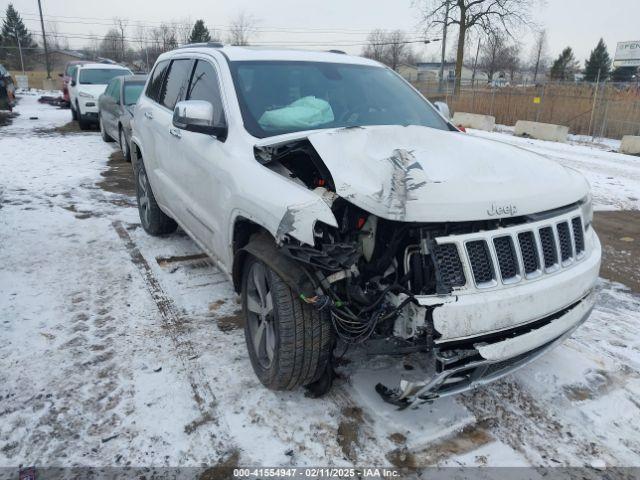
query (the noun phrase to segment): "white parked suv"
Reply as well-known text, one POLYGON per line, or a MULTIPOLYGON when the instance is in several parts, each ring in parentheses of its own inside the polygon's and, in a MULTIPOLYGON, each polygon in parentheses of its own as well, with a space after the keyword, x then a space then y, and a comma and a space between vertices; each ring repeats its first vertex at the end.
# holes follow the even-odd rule
POLYGON ((580 174, 523 149, 463 133, 395 72, 374 61, 337 52, 308 52, 197 44, 171 51, 159 57, 135 110, 131 145, 141 223, 152 236, 172 233, 179 224, 217 264, 241 295, 247 347, 253 368, 263 385, 273 389, 290 389, 303 385, 319 395, 331 386, 333 354, 351 344, 363 344, 368 353, 414 356, 423 368, 405 372, 398 386, 377 385, 376 390, 386 401, 403 406, 458 392, 493 380, 533 360, 571 334, 591 314, 602 249, 593 228, 590 186, 580 174))
POLYGON ((86 129, 92 124, 98 124, 98 98, 105 90, 112 78, 123 75, 133 75, 130 69, 114 64, 90 63, 77 66, 69 85, 70 106, 73 120, 78 120, 81 129, 86 129))

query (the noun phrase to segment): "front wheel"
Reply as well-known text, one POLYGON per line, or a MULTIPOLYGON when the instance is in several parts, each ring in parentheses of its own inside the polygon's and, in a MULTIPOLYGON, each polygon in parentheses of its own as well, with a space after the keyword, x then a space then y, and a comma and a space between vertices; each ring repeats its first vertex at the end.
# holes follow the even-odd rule
POLYGON ((140 219, 143 227, 146 232, 151 235, 156 236, 168 234, 174 232, 177 228, 176 222, 162 211, 158 205, 150 185, 142 159, 140 159, 136 171, 136 193, 140 219))
POLYGON ((245 321, 245 338, 253 370, 263 385, 273 390, 288 390, 317 382, 327 371, 331 357, 334 343, 333 331, 328 315, 302 302, 290 287, 268 265, 253 257, 249 257, 244 266, 242 286, 242 304, 245 321))

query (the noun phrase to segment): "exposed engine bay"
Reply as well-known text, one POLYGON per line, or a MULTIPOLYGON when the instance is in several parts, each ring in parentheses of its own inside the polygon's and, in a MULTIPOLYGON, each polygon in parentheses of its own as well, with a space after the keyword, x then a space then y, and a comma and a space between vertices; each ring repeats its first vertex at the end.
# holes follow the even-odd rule
MULTIPOLYGON (((480 286, 484 273, 489 287, 516 282, 536 269, 540 271, 547 254, 544 248, 525 264, 518 266, 525 251, 538 252, 532 232, 524 232, 524 237, 518 236, 518 225, 530 224, 536 229, 549 218, 556 223, 558 214, 564 215, 565 228, 558 230, 558 238, 575 242, 571 254, 581 256, 585 249, 582 222, 575 212, 580 210, 580 202, 542 213, 472 221, 442 222, 399 221, 375 215, 352 203, 343 188, 339 195, 332 175, 309 140, 304 138, 276 145, 255 147, 255 157, 262 165, 316 194, 332 211, 337 227, 316 220, 313 229, 313 246, 288 235, 296 218, 285 215, 278 230, 277 241, 279 251, 302 268, 314 288, 299 291, 301 300, 328 314, 337 337, 346 345, 363 344, 367 353, 392 355, 421 354, 431 380, 411 382, 403 380, 398 388, 392 389, 380 384, 375 388, 384 400, 404 407, 418 400, 426 401, 446 393, 459 391, 508 373, 512 369, 529 362, 566 336, 571 329, 557 326, 571 316, 571 327, 585 319, 593 299, 586 294, 590 287, 590 276, 575 294, 583 297, 562 310, 522 326, 512 319, 513 314, 493 313, 496 319, 507 318, 504 329, 497 320, 483 335, 479 323, 465 330, 459 326, 468 323, 469 314, 458 315, 453 322, 435 316, 443 304, 457 301, 470 282, 480 286), (487 241, 468 241, 465 247, 458 247, 448 239, 481 236, 488 233, 493 236, 498 264, 493 264, 487 241), (466 248, 470 257, 487 264, 484 272, 463 268, 459 248, 466 248), (480 352, 513 341, 521 343, 509 353, 505 350, 491 358, 480 352), (443 328, 454 323, 463 334, 451 341, 452 335, 443 338, 443 328), (537 328, 545 332, 545 341, 527 344, 526 335, 538 335, 537 328), (570 223, 574 229, 571 240, 568 233, 570 223)), ((391 189, 404 195, 404 202, 411 200, 411 189, 423 187, 412 175, 412 151, 394 150, 389 159, 402 174, 391 179, 391 189)), ((514 298, 511 307, 522 310, 514 298)), ((556 301, 564 307, 566 300, 560 298, 556 301)), ((549 228, 544 226, 541 235, 549 228)))

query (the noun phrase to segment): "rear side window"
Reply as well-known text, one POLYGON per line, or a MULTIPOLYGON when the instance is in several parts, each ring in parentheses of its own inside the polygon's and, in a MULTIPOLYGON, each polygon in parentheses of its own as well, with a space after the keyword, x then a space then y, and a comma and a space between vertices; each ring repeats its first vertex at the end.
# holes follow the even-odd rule
POLYGON ((192 59, 177 59, 172 62, 165 80, 160 97, 160 103, 168 109, 173 110, 178 100, 182 98, 186 90, 188 83, 192 65, 192 59))
POLYGON ((206 61, 202 60, 198 60, 194 70, 186 99, 189 100, 202 100, 210 102, 213 106, 216 117, 214 121, 216 125, 220 125, 224 124, 224 117, 221 96, 216 72, 212 65, 206 61))
POLYGON ((110 97, 114 97, 114 91, 115 85, 117 82, 116 78, 115 80, 114 78, 108 85, 105 90, 105 95, 109 96, 110 97))
POLYGON ((155 67, 148 84, 146 91, 146 96, 152 99, 157 102, 159 97, 160 92, 165 74, 169 65, 169 61, 165 60, 158 63, 155 67))

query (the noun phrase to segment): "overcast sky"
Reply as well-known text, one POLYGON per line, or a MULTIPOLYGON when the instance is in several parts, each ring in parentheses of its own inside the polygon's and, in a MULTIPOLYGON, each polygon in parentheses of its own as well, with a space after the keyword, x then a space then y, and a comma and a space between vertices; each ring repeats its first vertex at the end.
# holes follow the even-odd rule
MULTIPOLYGON (((56 29, 60 34, 76 37, 68 39, 71 47, 79 47, 90 42, 82 36, 105 34, 112 18, 116 16, 130 19, 130 36, 135 37, 135 27, 137 23, 152 27, 163 21, 203 18, 210 28, 215 27, 224 33, 232 18, 242 11, 257 19, 260 32, 254 38, 255 43, 281 43, 308 48, 339 48, 352 53, 359 53, 369 31, 374 28, 403 29, 415 39, 421 30, 418 24, 420 13, 411 0, 319 0, 311 1, 289 0, 236 0, 232 1, 210 0, 145 0, 42 0, 45 19, 56 23, 56 29)), ((582 63, 600 37, 604 38, 612 57, 617 41, 640 40, 640 0, 549 0, 535 4, 534 16, 539 25, 547 28, 549 43, 549 55, 554 58, 566 46, 571 46, 582 63)), ((38 33, 37 0, 14 0, 13 4, 23 16, 28 27, 38 33)), ((423 59, 434 56, 440 48, 437 44, 414 46, 423 59)), ((533 36, 524 30, 517 36, 523 43, 523 57, 528 58, 533 36)))

